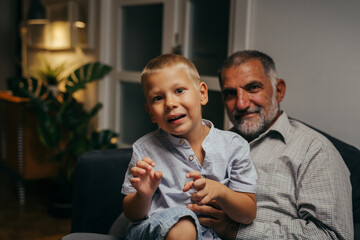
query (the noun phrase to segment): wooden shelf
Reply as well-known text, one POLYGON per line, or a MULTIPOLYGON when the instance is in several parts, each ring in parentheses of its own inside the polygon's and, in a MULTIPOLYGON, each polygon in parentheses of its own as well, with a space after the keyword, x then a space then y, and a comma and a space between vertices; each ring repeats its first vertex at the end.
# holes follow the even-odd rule
MULTIPOLYGON (((58 174, 58 163, 49 160, 54 152, 48 149, 41 143, 37 133, 36 120, 36 115, 30 111, 28 105, 29 99, 12 96, 7 92, 0 92, 0 153, 1 163, 9 169, 15 174, 21 179, 20 184, 23 189, 23 181, 26 180, 36 179, 55 178, 58 174)), ((25 192, 22 188, 19 192, 25 192)), ((21 201, 25 201, 23 198, 21 201)))

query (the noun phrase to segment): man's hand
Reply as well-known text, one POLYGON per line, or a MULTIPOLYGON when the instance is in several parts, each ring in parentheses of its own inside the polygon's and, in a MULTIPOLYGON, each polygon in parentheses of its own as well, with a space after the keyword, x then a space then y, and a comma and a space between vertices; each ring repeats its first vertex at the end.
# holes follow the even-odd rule
POLYGON ((230 219, 218 205, 214 201, 209 205, 204 205, 200 206, 196 204, 188 204, 188 208, 193 211, 202 215, 203 216, 199 216, 199 220, 201 224, 209 227, 213 228, 220 237, 225 240, 232 240, 236 239, 237 232, 239 227, 239 223, 237 223, 230 219))
POLYGON ((130 179, 130 181, 133 186, 141 196, 148 197, 153 195, 161 181, 162 177, 162 172, 158 171, 154 171, 153 167, 155 166, 155 162, 151 159, 147 157, 145 157, 140 161, 136 162, 136 167, 131 168, 131 173, 132 171, 133 178, 130 179))

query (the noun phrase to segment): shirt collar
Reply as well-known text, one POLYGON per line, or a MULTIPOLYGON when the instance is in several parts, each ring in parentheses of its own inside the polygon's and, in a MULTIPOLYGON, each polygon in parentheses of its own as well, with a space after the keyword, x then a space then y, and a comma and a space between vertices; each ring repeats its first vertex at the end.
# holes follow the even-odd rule
POLYGON ((288 118, 287 114, 284 112, 282 112, 280 116, 278 118, 268 130, 261 134, 257 138, 250 142, 252 143, 257 141, 271 134, 275 134, 278 135, 285 144, 288 142, 291 136, 291 125, 288 118))
MULTIPOLYGON (((178 146, 189 148, 191 147, 187 139, 174 136, 168 133, 161 129, 160 128, 161 133, 166 136, 168 137, 170 143, 174 146, 178 146)), ((208 134, 203 141, 203 144, 209 141, 207 140, 212 137, 209 136, 212 135, 214 126, 212 122, 208 120, 204 119, 202 120, 202 124, 209 127, 210 129, 210 130, 208 134)))

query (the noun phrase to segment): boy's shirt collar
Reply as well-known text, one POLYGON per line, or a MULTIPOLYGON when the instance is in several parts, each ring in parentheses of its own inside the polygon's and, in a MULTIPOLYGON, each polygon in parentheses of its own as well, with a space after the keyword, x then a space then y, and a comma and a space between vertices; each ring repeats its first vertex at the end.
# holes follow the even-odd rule
MULTIPOLYGON (((168 137, 169 141, 172 145, 176 147, 180 147, 191 148, 191 147, 187 139, 174 136, 161 129, 160 130, 160 131, 163 135, 168 137)), ((211 138, 210 134, 211 136, 213 134, 213 130, 214 126, 212 122, 208 120, 204 119, 202 119, 202 124, 209 127, 210 129, 209 133, 208 134, 203 141, 202 145, 205 145, 209 140, 207 139, 211 138)))

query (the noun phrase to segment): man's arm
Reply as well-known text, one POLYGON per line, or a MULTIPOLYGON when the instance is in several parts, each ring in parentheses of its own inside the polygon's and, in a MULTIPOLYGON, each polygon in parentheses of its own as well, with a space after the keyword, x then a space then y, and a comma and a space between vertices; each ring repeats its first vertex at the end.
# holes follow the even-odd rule
MULTIPOLYGON (((197 212, 211 216, 214 218, 200 218, 200 223, 208 226, 213 227, 215 231, 225 239, 234 239, 234 232, 237 231, 237 239, 330 239, 353 239, 352 205, 351 202, 351 187, 347 168, 337 151, 331 146, 321 146, 314 144, 308 149, 306 164, 301 165, 297 171, 296 186, 294 195, 296 199, 297 214, 298 218, 291 217, 287 218, 280 217, 269 221, 260 221, 256 219, 251 225, 236 225, 230 219, 225 217, 223 211, 210 208, 209 206, 201 206, 193 205, 191 209, 197 212)), ((262 210, 260 204, 258 207, 258 215, 262 210)))
POLYGON ((244 240, 261 239, 310 239, 314 240, 337 239, 353 239, 352 234, 348 233, 349 238, 345 238, 341 236, 337 236, 337 234, 330 229, 317 226, 314 222, 297 219, 290 223, 278 222, 280 223, 266 222, 259 222, 255 220, 251 225, 243 225, 235 222, 228 217, 223 211, 207 205, 201 206, 194 204, 189 208, 195 212, 210 216, 208 217, 199 217, 200 224, 213 228, 223 240, 229 240, 240 239, 244 240), (297 229, 300 231, 293 231, 297 229))
POLYGON ((259 222, 255 220, 251 225, 243 225, 235 222, 226 215, 223 210, 206 205, 199 205, 193 204, 190 209, 198 213, 209 216, 210 217, 199 217, 200 224, 213 228, 223 240, 248 239, 248 240, 255 239, 327 239, 339 239, 337 238, 332 238, 326 234, 326 230, 319 229, 313 222, 309 222, 299 219, 295 220, 290 224, 279 222, 280 223, 266 222, 259 222), (291 229, 297 228, 296 225, 302 225, 302 231, 294 231, 291 229), (305 232, 312 231, 312 235, 305 232))

